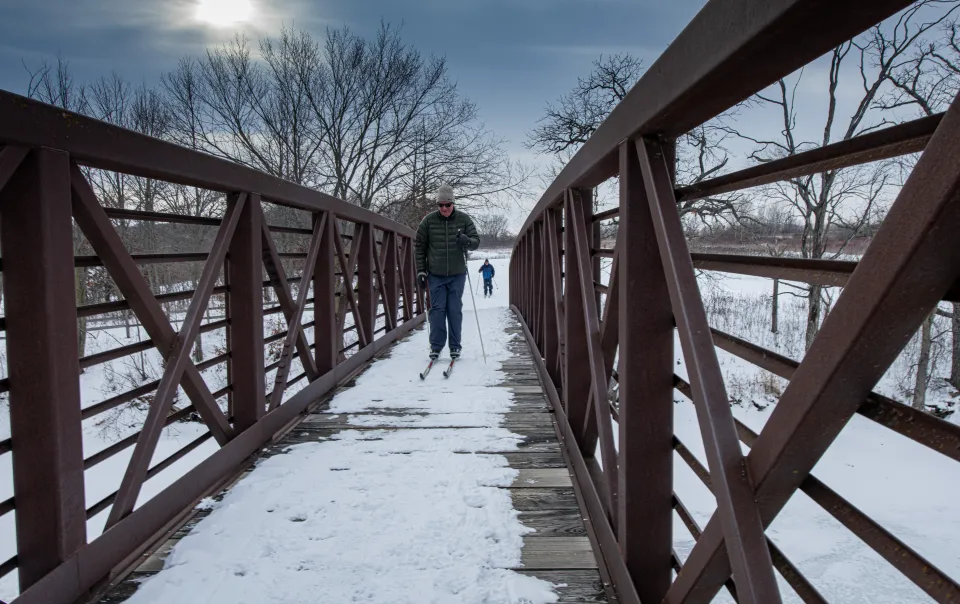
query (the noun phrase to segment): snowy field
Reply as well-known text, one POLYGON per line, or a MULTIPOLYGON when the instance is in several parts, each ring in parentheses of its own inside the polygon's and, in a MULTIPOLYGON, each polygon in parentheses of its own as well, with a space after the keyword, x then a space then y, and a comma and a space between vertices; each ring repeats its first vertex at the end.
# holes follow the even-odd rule
MULTIPOLYGON (((319 602, 529 604, 557 601, 550 584, 504 569, 519 566, 524 529, 505 489, 516 475, 504 457, 483 452, 514 450, 521 438, 500 427, 513 397, 507 389, 493 386, 501 381, 500 362, 509 357, 504 324, 509 315, 506 289, 500 288, 489 298, 477 297, 478 316, 474 314, 468 292, 464 294, 463 356, 449 381, 436 369, 422 382, 419 377, 429 350, 426 328, 412 334, 331 401, 331 413, 368 414, 351 418, 355 423, 437 428, 341 432, 335 438, 293 446, 287 453, 264 460, 219 503, 209 517, 176 546, 161 573, 145 582, 129 604, 156 604, 165 602, 314 604, 319 602), (478 318, 488 358, 485 365, 477 333, 478 318), (402 418, 393 414, 405 410, 417 413, 402 418)), ((499 281, 506 282, 507 259, 496 259, 499 281)), ((470 262, 472 283, 478 287, 476 271, 482 259, 470 262)))
MULTIPOLYGON (((856 414, 814 469, 813 474, 949 576, 960 578, 960 517, 955 506, 960 494, 960 464, 856 414)), ((856 604, 924 603, 934 601, 803 493, 797 492, 766 533, 828 601, 856 604)), ((796 359, 802 359, 806 311, 805 301, 784 296, 780 304, 779 334, 771 334, 769 327, 772 281, 763 278, 705 272, 698 279, 711 326, 796 359)), ((737 357, 718 349, 717 353, 734 416, 757 433, 763 428, 787 382, 737 357)), ((677 454, 674 458, 675 492, 703 528, 716 508, 714 497, 677 454)), ((908 405, 918 346, 915 338, 874 389, 908 405)), ((675 391, 675 435, 698 457, 703 466, 707 465, 695 408, 691 401, 675 391)), ((942 385, 950 364, 941 357, 931 373, 936 377, 927 393, 927 403, 941 407, 956 400, 956 393, 942 385)), ((679 517, 674 513, 674 547, 684 561, 695 544, 679 517)), ((688 378, 678 337, 675 341, 677 375, 688 378)), ((785 603, 803 602, 778 575, 785 603)), ((713 601, 733 603, 725 589, 713 601)), ((949 331, 938 345, 949 350, 949 331)), ((946 420, 956 422, 959 415, 955 413, 946 420)))

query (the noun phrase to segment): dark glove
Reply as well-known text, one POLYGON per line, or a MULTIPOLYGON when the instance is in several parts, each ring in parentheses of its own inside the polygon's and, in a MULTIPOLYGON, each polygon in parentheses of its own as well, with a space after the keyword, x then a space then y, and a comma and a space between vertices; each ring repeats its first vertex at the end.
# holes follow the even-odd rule
POLYGON ((419 272, 417 278, 418 276, 418 282, 421 289, 427 289, 427 275, 423 272, 419 272))
POLYGON ((456 242, 458 246, 465 250, 469 248, 470 242, 471 244, 470 238, 463 233, 458 231, 456 242))

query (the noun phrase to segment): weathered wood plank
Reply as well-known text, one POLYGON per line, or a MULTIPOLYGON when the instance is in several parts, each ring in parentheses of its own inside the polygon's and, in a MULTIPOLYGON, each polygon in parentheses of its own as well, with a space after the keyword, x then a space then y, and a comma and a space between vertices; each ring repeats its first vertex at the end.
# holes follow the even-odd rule
POLYGON ((586 536, 585 525, 578 509, 572 510, 536 510, 520 512, 519 519, 523 525, 536 530, 531 536, 546 537, 563 537, 586 536))
POLYGON ((591 543, 587 537, 547 537, 525 536, 521 559, 521 568, 529 570, 540 569, 587 569, 598 568, 592 549, 591 543))
POLYGON ((539 570, 518 570, 520 574, 531 576, 558 586, 554 588, 559 597, 558 604, 570 604, 574 603, 587 604, 607 603, 602 580, 598 570, 565 570, 561 571, 539 570))
POLYGON ((511 392, 521 394, 543 394, 542 386, 538 385, 507 385, 507 387, 511 392))
POLYGON ((506 458, 509 466, 518 469, 543 468, 566 468, 566 464, 559 450, 554 452, 535 452, 505 453, 500 455, 506 458))
POLYGON ((572 488, 572 482, 569 470, 565 468, 558 468, 554 469, 521 469, 518 474, 510 488, 572 488))
POLYGON ((538 489, 533 488, 529 489, 510 489, 514 509, 521 511, 550 510, 579 510, 578 504, 573 489, 562 489, 550 488, 538 489))

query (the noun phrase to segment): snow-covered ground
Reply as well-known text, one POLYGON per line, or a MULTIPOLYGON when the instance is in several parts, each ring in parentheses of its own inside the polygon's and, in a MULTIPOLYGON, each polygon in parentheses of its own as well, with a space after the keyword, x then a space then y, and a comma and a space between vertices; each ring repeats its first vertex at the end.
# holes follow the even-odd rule
MULTIPOLYGON (((449 381, 437 369, 423 382, 417 376, 425 364, 428 347, 426 329, 416 331, 332 400, 331 413, 372 414, 352 417, 353 422, 396 426, 408 429, 342 432, 334 438, 293 446, 287 453, 266 459, 215 506, 214 511, 177 545, 161 573, 145 582, 129 604, 176 602, 284 603, 357 602, 384 603, 541 603, 557 601, 550 584, 505 569, 519 566, 523 534, 532 531, 521 525, 506 490, 516 475, 503 456, 483 452, 514 450, 521 438, 500 427, 513 397, 507 389, 494 386, 501 381, 500 362, 509 356, 504 325, 508 317, 506 288, 499 288, 490 299, 478 294, 476 316, 468 292, 464 295, 463 356, 449 381), (476 326, 478 318, 488 359, 484 364, 476 326), (413 410, 413 416, 380 415, 384 411, 413 410)), ((501 280, 505 284, 508 259, 493 260, 501 280)), ((479 260, 469 263, 474 287, 477 283, 479 260)))
MULTIPOLYGON (((960 494, 960 464, 856 414, 814 469, 813 474, 952 578, 960 578, 960 519, 955 506, 960 494)), ((796 494, 766 532, 828 601, 861 604, 929 602, 933 600, 802 492, 796 494)), ((762 278, 704 272, 699 282, 711 326, 797 359, 802 359, 806 311, 805 301, 786 296, 780 301, 779 334, 772 334, 769 327, 772 280, 762 278)), ((735 416, 758 433, 764 426, 787 382, 718 348, 718 357, 735 416)), ((675 491, 702 528, 716 509, 715 499, 682 459, 674 455, 675 491)), ((917 341, 913 341, 884 376, 875 390, 909 404, 909 390, 915 370, 917 341)), ((675 433, 706 467, 706 462, 695 407, 687 398, 675 391, 675 433)), ((943 408, 957 396, 941 384, 950 364, 941 357, 931 372, 941 380, 928 388, 928 402, 943 408)), ((674 518, 674 547, 684 561, 695 543, 676 514, 674 518)), ((785 603, 802 602, 789 585, 778 576, 785 603)), ((678 337, 675 341, 677 375, 688 377, 678 337)), ((713 602, 734 602, 724 589, 713 602)), ((949 349, 949 333, 941 333, 940 347, 949 349)), ((947 420, 957 422, 956 412, 947 420)))

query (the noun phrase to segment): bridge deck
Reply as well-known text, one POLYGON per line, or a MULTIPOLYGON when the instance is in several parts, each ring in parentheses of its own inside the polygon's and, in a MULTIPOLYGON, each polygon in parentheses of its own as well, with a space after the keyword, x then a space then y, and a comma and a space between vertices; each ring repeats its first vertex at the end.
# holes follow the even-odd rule
MULTIPOLYGON (((280 441, 263 452, 254 469, 248 471, 239 481, 216 497, 222 510, 247 504, 252 494, 271 500, 269 479, 257 480, 259 474, 278 470, 267 462, 283 463, 309 453, 319 443, 387 443, 392 439, 403 439, 403 445, 386 452, 371 447, 362 463, 368 463, 373 456, 408 457, 411 463, 385 467, 381 470, 396 477, 369 475, 377 465, 366 465, 366 473, 355 485, 372 484, 381 491, 373 497, 398 500, 393 516, 409 516, 409 548, 436 549, 434 554, 419 552, 419 566, 435 557, 472 555, 457 549, 474 538, 489 546, 490 542, 478 537, 476 521, 466 520, 455 527, 438 518, 435 528, 414 518, 421 510, 405 509, 402 503, 409 495, 403 482, 408 465, 417 465, 418 453, 442 460, 448 452, 458 459, 474 458, 497 459, 495 466, 514 468, 516 473, 506 470, 506 480, 481 467, 475 477, 469 475, 471 466, 448 465, 448 471, 459 469, 465 475, 445 477, 465 485, 470 497, 483 499, 467 504, 492 508, 486 515, 498 517, 485 527, 481 519, 479 532, 501 532, 500 518, 514 516, 530 531, 522 536, 522 549, 518 561, 497 545, 489 556, 479 555, 475 568, 438 561, 436 573, 444 575, 476 573, 477 577, 446 576, 442 579, 427 571, 434 586, 444 582, 459 586, 450 590, 466 589, 462 601, 471 601, 471 581, 485 584, 491 598, 476 601, 515 602, 528 590, 550 588, 546 583, 525 582, 515 575, 527 575, 553 584, 560 602, 608 602, 573 484, 559 446, 550 412, 520 327, 503 307, 481 310, 481 321, 495 324, 496 335, 490 327, 484 329, 492 364, 484 366, 479 358, 465 358, 450 380, 445 380, 437 369, 422 383, 409 368, 418 363, 425 345, 426 330, 414 334, 340 392, 309 415, 280 441), (438 388, 442 396, 473 401, 448 410, 434 406, 428 409, 411 406, 411 397, 427 391, 435 396, 438 388), (386 375, 396 380, 395 399, 374 399, 369 393, 382 391, 372 385, 386 375), (510 496, 503 510, 492 504, 503 491, 510 496), (493 498, 473 491, 475 487, 496 491, 493 498), (444 530, 447 534, 415 535, 417 531, 444 530), (488 399, 493 412, 484 412, 481 401, 488 399), (490 580, 491 572, 507 576, 490 580), (509 408, 497 403, 507 399, 509 408), (495 570, 497 566, 517 573, 495 570)), ((104 604, 174 601, 180 594, 197 589, 197 583, 220 583, 214 587, 203 585, 199 588, 215 602, 241 602, 229 594, 241 593, 254 598, 244 572, 223 572, 227 577, 191 578, 186 567, 194 563, 199 554, 229 557, 240 546, 249 549, 250 544, 224 537, 221 544, 208 535, 217 530, 203 530, 217 512, 201 508, 188 523, 100 601, 104 604), (188 535, 196 540, 182 542, 188 535)), ((348 551, 340 553, 359 568, 350 567, 350 562, 318 569, 318 577, 303 584, 311 591, 309 601, 344 601, 361 592, 372 602, 381 602, 376 590, 393 590, 395 586, 380 585, 368 575, 370 560, 356 558, 348 551), (337 591, 335 587, 337 569, 345 575, 355 575, 344 583, 358 582, 355 588, 337 591), (318 597, 310 583, 327 591, 329 600, 318 597)), ((324 501, 342 498, 345 506, 373 508, 368 522, 384 522, 383 533, 368 530, 355 536, 354 546, 366 549, 371 557, 386 566, 391 565, 391 540, 397 538, 390 519, 368 499, 352 498, 328 481, 328 476, 318 467, 312 488, 300 489, 298 493, 324 494, 324 501)), ((308 525, 311 520, 302 524, 304 531, 284 534, 282 547, 294 551, 308 551, 314 537, 308 525)), ((337 516, 332 503, 319 513, 348 527, 351 514, 337 516)), ((270 601, 299 601, 293 587, 273 585, 287 594, 270 601)), ((320 510, 317 502, 302 501, 297 503, 286 501, 286 508, 296 507, 320 510)), ((251 535, 269 539, 271 530, 250 526, 251 535)), ((424 491, 437 488, 431 479, 424 477, 424 491)), ((350 468, 329 467, 343 475, 349 474, 350 468)), ((393 595, 395 601, 406 601, 401 590, 393 595)), ((348 465, 357 469, 361 462, 354 456, 348 465)), ((269 564, 258 570, 263 577, 270 573, 269 564)), ((283 568, 270 580, 283 581, 283 568)), ((217 565, 192 570, 201 576, 206 568, 217 569, 217 565)), ((429 408, 430 403, 422 398, 413 401, 429 408)), ((305 465, 322 465, 316 456, 305 465)), ((351 539, 346 528, 339 537, 351 539)), ((459 502, 437 502, 442 507, 459 502)), ((436 601, 425 594, 421 601, 436 601)), ((322 559, 306 563, 324 565, 322 559)), ((236 520, 224 518, 221 524, 236 520)), ((364 511, 356 509, 358 519, 364 511)))

